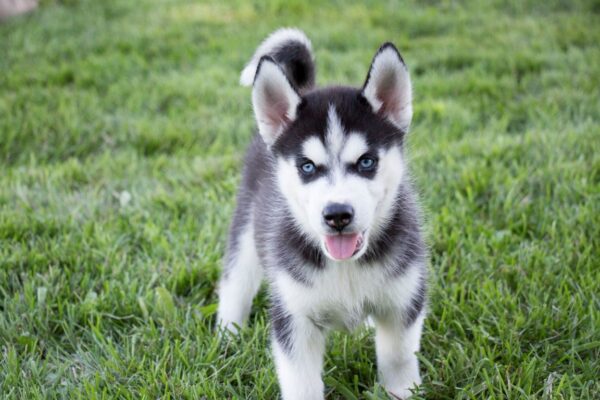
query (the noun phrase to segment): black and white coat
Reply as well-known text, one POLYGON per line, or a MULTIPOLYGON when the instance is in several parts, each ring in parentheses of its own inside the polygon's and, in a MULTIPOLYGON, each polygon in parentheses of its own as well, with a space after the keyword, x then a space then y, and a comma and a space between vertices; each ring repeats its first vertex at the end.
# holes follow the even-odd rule
POLYGON ((242 73, 241 84, 253 85, 253 104, 259 132, 250 145, 247 154, 219 290, 218 322, 220 327, 236 331, 248 317, 253 299, 264 277, 269 283, 271 302, 272 346, 283 399, 323 399, 322 365, 327 332, 331 329, 351 330, 370 316, 375 326, 378 369, 383 384, 392 395, 405 399, 420 382, 417 353, 425 314, 427 252, 422 238, 419 208, 408 176, 404 152, 404 142, 412 115, 412 97, 409 73, 399 53, 392 44, 384 44, 375 55, 363 88, 339 87, 314 89, 315 71, 310 41, 301 31, 281 28, 264 41, 242 73), (343 218, 331 219, 327 212, 333 205, 347 207, 343 218))

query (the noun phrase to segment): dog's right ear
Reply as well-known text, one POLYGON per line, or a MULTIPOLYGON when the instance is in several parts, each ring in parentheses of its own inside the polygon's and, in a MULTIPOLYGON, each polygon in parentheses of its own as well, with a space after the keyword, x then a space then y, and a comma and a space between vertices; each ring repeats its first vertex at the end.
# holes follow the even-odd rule
POLYGON ((270 56, 263 56, 258 65, 253 85, 252 99, 254 111, 259 131, 263 139, 268 146, 271 146, 288 125, 296 118, 296 109, 301 100, 300 96, 289 80, 280 66, 270 56))

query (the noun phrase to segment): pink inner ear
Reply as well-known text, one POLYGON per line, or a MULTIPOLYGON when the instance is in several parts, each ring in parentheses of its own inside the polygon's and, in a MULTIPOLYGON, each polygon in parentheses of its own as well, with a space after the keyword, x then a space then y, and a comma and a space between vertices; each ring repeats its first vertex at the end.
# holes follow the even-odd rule
POLYGON ((401 102, 400 93, 397 83, 397 78, 394 71, 388 71, 377 84, 377 89, 376 93, 377 99, 381 101, 382 105, 378 113, 383 116, 397 113, 399 111, 401 102))
POLYGON ((286 100, 281 100, 270 105, 266 112, 266 116, 272 126, 280 126, 288 124, 290 120, 287 114, 288 105, 286 100))
POLYGON ((287 114, 289 106, 288 102, 285 98, 281 98, 274 90, 269 90, 267 89, 265 93, 265 98, 267 105, 265 112, 267 118, 270 124, 275 127, 284 125, 289 123, 290 120, 287 114))

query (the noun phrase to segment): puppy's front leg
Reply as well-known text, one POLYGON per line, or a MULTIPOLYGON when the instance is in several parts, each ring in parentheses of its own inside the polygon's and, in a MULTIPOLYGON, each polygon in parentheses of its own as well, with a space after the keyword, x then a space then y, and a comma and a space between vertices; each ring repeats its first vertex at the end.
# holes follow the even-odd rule
POLYGON ((280 304, 274 304, 272 309, 273 351, 279 382, 283 400, 324 400, 324 385, 322 379, 323 357, 325 345, 325 333, 320 329, 309 319, 305 316, 292 315, 286 312, 280 304))
POLYGON ((424 317, 423 313, 407 327, 402 319, 392 315, 376 318, 376 346, 378 369, 382 383, 390 394, 400 399, 406 399, 412 394, 410 389, 415 389, 421 382, 418 361, 415 353, 419 350, 421 333, 424 317))

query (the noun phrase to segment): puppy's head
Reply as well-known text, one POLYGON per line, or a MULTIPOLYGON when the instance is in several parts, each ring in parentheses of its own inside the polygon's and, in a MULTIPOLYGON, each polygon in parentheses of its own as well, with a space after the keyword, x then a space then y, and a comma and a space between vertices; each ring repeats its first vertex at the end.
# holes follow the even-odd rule
POLYGON ((397 49, 390 43, 383 45, 375 55, 365 82, 362 88, 336 87, 321 89, 300 95, 279 64, 269 57, 263 57, 258 66, 253 87, 253 106, 260 134, 276 159, 278 185, 289 205, 297 225, 309 239, 320 246, 326 256, 337 261, 359 258, 368 250, 369 239, 377 236, 389 218, 405 170, 402 148, 403 138, 408 129, 412 115, 412 97, 409 73, 397 49))

